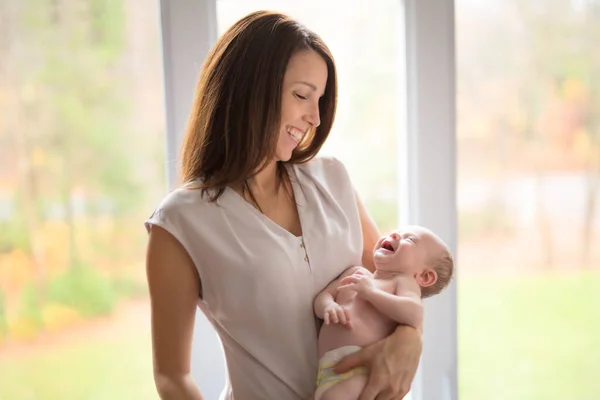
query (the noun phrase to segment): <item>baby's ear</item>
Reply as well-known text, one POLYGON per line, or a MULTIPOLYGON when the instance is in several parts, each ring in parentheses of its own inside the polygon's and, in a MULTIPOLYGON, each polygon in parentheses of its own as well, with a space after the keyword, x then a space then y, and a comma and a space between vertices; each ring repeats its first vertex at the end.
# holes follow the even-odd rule
POLYGON ((434 285, 437 281, 438 277, 436 272, 434 270, 428 269, 424 271, 417 275, 417 280, 418 280, 421 287, 428 287, 434 285))

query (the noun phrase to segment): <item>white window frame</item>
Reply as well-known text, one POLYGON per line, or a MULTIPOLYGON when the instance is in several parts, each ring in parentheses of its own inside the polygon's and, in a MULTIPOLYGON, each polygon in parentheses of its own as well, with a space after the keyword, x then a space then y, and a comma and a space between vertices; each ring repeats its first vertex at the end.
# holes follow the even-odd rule
MULTIPOLYGON (((404 0, 405 10, 406 80, 406 91, 407 129, 399 133, 400 191, 400 219, 405 223, 424 225, 437 233, 450 247, 452 254, 456 256, 457 243, 455 97, 454 0, 404 0)), ((420 367, 413 385, 413 400, 454 400, 458 398, 457 376, 456 279, 454 279, 449 288, 441 294, 425 301, 426 305, 423 341, 424 347, 420 367)))
MULTIPOLYGON (((455 256, 457 244, 456 197, 454 4, 454 0, 397 0, 403 2, 405 26, 400 54, 406 55, 401 64, 407 68, 398 72, 403 75, 399 89, 401 96, 399 115, 407 115, 398 133, 398 162, 400 222, 424 225, 436 232, 447 242, 455 256)), ((204 59, 217 37, 216 0, 160 0, 166 120, 167 173, 167 186, 172 189, 177 177, 177 155, 187 121, 198 75, 204 59)), ((426 318, 424 330, 424 349, 419 370, 413 385, 412 400, 454 400, 458 398, 457 373, 456 279, 447 291, 426 301, 426 318)), ((202 313, 198 310, 195 329, 192 362, 192 373, 206 399, 217 399, 226 382, 226 371, 222 348, 214 330, 202 313)))

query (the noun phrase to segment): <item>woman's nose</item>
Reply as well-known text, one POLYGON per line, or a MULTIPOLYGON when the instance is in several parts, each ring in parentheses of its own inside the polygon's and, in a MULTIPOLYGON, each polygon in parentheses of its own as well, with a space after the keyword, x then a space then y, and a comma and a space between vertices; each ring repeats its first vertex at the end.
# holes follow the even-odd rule
POLYGON ((321 123, 320 118, 320 113, 319 108, 317 103, 316 107, 312 108, 309 113, 306 114, 305 120, 310 124, 312 128, 317 128, 320 124, 321 123))

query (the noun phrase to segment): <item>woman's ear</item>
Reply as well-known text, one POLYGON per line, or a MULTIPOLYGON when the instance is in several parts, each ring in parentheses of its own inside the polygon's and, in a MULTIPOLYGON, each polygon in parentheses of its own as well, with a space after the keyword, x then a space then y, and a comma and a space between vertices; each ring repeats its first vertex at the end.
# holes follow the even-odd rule
POLYGON ((434 270, 428 269, 424 271, 417 275, 417 280, 421 287, 427 287, 431 286, 436 283, 438 278, 437 274, 434 270))

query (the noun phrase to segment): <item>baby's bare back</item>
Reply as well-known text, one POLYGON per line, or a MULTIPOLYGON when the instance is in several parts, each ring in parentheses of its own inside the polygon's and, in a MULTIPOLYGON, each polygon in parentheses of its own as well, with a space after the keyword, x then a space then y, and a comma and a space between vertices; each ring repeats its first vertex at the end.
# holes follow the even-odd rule
MULTIPOLYGON (((389 336, 397 326, 396 322, 381 313, 365 300, 357 297, 355 292, 347 291, 343 291, 338 294, 335 301, 346 310, 349 317, 350 325, 335 324, 323 325, 319 334, 318 345, 319 359, 328 351, 347 345, 355 345, 363 347, 389 336)), ((389 293, 393 293, 395 281, 391 280, 376 279, 375 283, 377 287, 389 293)))

